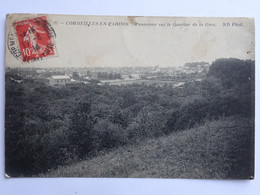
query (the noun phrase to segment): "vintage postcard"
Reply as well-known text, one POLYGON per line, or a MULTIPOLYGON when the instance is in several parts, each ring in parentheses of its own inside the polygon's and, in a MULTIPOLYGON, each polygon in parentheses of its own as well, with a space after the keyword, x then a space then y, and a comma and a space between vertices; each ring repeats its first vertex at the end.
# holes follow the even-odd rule
POLYGON ((255 30, 253 18, 161 17, 115 16, 87 16, 32 14, 8 14, 6 18, 5 89, 5 169, 7 177, 96 177, 143 178, 191 178, 214 179, 254 179, 255 83, 255 30))

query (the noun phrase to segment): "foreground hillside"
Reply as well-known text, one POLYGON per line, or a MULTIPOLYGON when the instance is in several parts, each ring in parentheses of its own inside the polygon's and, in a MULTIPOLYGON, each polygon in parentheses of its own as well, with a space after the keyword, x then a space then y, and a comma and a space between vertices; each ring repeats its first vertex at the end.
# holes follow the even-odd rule
POLYGON ((122 147, 105 154, 99 154, 97 157, 68 166, 59 168, 51 171, 43 176, 52 177, 136 177, 155 177, 174 178, 174 177, 185 178, 252 178, 253 174, 253 169, 250 165, 253 160, 254 126, 253 122, 245 118, 234 117, 230 117, 225 119, 205 123, 204 125, 187 130, 173 133, 169 135, 155 139, 150 139, 138 144, 128 145, 122 147))

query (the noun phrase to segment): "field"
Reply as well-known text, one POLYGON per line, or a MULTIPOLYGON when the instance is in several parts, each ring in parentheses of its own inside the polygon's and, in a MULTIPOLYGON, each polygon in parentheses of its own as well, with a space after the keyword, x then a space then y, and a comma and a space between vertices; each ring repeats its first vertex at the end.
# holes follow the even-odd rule
POLYGON ((201 126, 184 131, 175 133, 155 139, 149 139, 144 142, 137 145, 128 145, 124 147, 113 150, 106 154, 100 154, 96 157, 92 159, 83 161, 70 166, 62 167, 51 171, 43 176, 54 177, 131 177, 137 178, 141 177, 170 178, 214 178, 218 179, 223 178, 249 178, 253 173, 254 168, 251 163, 253 160, 254 140, 251 139, 254 131, 254 122, 243 118, 231 117, 226 119, 209 122, 201 126))

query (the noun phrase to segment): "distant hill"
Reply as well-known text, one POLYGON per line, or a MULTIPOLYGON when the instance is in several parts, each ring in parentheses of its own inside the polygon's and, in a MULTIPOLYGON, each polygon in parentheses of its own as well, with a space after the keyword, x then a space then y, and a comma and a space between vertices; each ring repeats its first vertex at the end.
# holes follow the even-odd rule
POLYGON ((170 135, 154 139, 150 139, 138 144, 128 145, 122 147, 105 154, 101 154, 92 159, 83 161, 72 165, 53 170, 43 176, 56 177, 132 177, 136 178, 143 177, 161 177, 172 178, 176 177, 185 178, 242 178, 249 178, 253 173, 253 167, 250 167, 251 162, 254 161, 252 152, 254 147, 253 143, 254 123, 248 119, 237 117, 230 117, 222 120, 208 122, 204 125, 180 132, 174 132, 170 135))

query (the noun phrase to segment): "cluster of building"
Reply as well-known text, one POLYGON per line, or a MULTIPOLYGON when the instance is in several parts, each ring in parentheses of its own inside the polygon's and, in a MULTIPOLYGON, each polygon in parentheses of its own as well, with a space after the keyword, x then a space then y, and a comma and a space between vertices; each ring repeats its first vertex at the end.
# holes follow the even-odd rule
POLYGON ((182 82, 182 83, 193 76, 194 80, 199 80, 201 75, 205 74, 208 72, 210 64, 203 62, 199 63, 188 63, 183 66, 179 67, 162 67, 158 66, 148 67, 117 67, 109 68, 111 67, 85 68, 80 67, 78 68, 73 67, 71 68, 43 68, 39 69, 35 68, 19 68, 13 69, 7 67, 6 72, 14 72, 23 78, 41 80, 47 84, 51 86, 64 86, 70 83, 83 83, 87 84, 94 80, 101 85, 106 83, 110 84, 125 83, 130 83, 133 81, 151 81, 155 82, 168 81, 182 82))

